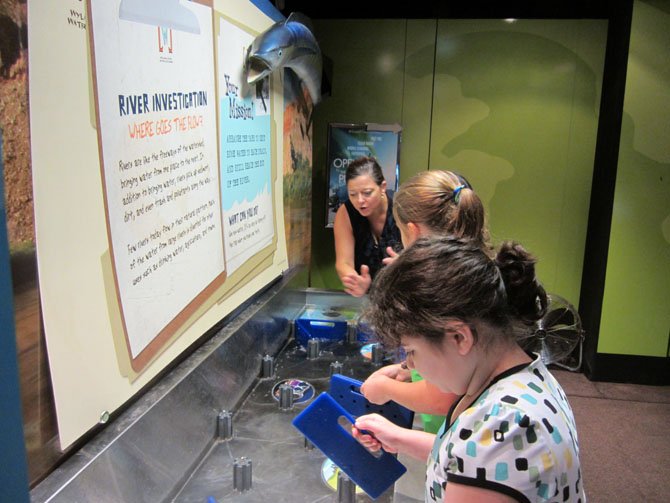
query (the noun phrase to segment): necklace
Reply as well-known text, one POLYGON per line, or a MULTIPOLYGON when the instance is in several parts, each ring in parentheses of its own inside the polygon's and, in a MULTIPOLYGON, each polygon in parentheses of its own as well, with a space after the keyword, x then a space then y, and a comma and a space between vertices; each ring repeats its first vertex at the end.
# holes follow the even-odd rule
POLYGON ((370 230, 376 246, 378 246, 385 227, 387 215, 388 208, 388 204, 384 198, 383 202, 386 204, 382 204, 382 210, 376 218, 377 221, 375 222, 370 221, 370 230), (377 228, 379 228, 379 233, 377 233, 377 228))

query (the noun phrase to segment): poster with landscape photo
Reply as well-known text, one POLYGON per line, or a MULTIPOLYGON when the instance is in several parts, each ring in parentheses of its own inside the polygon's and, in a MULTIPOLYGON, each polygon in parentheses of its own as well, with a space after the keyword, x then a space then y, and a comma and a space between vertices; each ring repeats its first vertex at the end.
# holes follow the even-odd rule
POLYGON ((326 227, 332 228, 337 210, 348 198, 345 176, 348 164, 360 156, 373 156, 381 166, 388 189, 395 191, 398 186, 400 163, 401 128, 399 125, 329 123, 328 128, 327 155, 328 174, 327 178, 328 184, 326 202, 326 227))

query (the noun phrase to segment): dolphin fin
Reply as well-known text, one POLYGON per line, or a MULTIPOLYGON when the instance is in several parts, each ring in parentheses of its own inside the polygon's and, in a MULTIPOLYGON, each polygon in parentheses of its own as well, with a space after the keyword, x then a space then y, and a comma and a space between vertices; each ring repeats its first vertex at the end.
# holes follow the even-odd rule
POLYGON ((314 31, 312 22, 310 18, 303 14, 299 12, 292 12, 286 20, 285 23, 293 22, 297 22, 305 26, 313 33, 314 31))

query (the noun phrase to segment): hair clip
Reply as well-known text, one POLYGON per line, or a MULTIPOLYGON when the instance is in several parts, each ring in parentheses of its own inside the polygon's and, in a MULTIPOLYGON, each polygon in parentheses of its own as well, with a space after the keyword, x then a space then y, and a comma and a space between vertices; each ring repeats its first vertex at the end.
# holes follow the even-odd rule
POLYGON ((467 187, 464 185, 460 185, 455 188, 454 189, 450 198, 453 198, 455 204, 459 204, 460 194, 461 190, 467 187))

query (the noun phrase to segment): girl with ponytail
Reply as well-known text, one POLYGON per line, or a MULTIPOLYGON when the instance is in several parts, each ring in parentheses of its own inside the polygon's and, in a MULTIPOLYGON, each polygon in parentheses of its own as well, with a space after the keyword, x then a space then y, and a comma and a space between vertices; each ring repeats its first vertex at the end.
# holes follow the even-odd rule
MULTIPOLYGON (((452 236, 471 240, 473 244, 490 251, 489 239, 483 203, 470 184, 464 177, 450 171, 432 170, 419 173, 402 184, 395 197, 393 210, 404 246, 410 246, 418 237, 433 236, 452 236)), ((421 379, 419 373, 396 364, 384 367, 371 375, 361 387, 361 391, 370 402, 381 405, 391 400, 421 414, 424 431, 436 433, 444 421, 444 417, 457 397, 452 393, 443 393, 435 386, 421 379)), ((390 257, 383 261, 388 264, 395 260, 397 254, 389 250, 390 257)))

